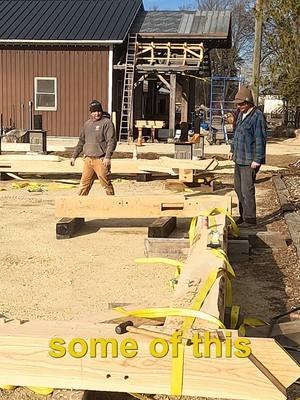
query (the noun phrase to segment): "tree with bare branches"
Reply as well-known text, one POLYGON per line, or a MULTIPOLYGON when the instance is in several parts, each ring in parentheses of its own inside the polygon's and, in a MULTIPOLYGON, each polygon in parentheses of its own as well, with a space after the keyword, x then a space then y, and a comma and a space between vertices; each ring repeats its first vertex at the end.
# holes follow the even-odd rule
POLYGON ((265 12, 266 16, 264 44, 264 55, 262 59, 265 71, 265 83, 270 92, 281 95, 291 106, 300 106, 300 87, 299 83, 300 79, 300 5, 299 0, 269 0, 265 12))
POLYGON ((251 63, 252 55, 254 32, 254 23, 253 0, 248 0, 244 1, 240 0, 196 0, 196 6, 198 10, 230 10, 232 17, 232 49, 215 49, 211 52, 212 66, 213 74, 224 76, 237 76, 243 65, 251 63))

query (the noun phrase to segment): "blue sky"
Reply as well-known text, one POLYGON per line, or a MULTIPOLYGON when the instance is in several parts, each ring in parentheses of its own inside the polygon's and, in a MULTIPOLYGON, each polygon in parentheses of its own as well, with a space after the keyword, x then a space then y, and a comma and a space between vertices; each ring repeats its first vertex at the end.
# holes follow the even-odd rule
POLYGON ((178 10, 179 5, 180 6, 187 6, 195 3, 194 2, 193 0, 143 0, 144 6, 146 10, 150 9, 154 6, 158 6, 160 11, 161 10, 178 10))

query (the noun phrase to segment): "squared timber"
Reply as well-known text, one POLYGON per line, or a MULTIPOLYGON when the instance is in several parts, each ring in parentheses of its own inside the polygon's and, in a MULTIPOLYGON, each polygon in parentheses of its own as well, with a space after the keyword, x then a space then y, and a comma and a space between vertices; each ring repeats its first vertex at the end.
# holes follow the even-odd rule
POLYGON ((157 219, 148 227, 148 237, 151 238, 165 238, 169 236, 173 231, 176 227, 176 217, 161 217, 157 219))

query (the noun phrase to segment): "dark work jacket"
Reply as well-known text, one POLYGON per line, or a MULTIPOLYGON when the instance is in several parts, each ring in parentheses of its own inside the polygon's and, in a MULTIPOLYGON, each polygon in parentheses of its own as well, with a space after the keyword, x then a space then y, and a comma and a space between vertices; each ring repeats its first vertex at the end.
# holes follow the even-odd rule
POLYGON ((81 132, 79 140, 73 154, 73 158, 76 159, 82 151, 85 156, 91 157, 95 157, 99 158, 104 157, 110 159, 116 147, 117 143, 116 135, 115 131, 114 126, 110 119, 103 117, 98 121, 90 120, 86 121, 81 132))

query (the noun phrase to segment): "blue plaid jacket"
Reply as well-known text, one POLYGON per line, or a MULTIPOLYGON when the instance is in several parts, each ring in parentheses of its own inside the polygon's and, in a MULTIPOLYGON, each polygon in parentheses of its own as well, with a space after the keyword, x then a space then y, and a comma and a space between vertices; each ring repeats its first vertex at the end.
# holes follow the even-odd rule
POLYGON ((262 164, 265 164, 266 142, 266 125, 263 113, 259 109, 255 108, 242 120, 242 113, 239 113, 236 124, 233 140, 231 146, 231 151, 233 154, 233 159, 236 164, 243 165, 251 165, 252 161, 262 164))

